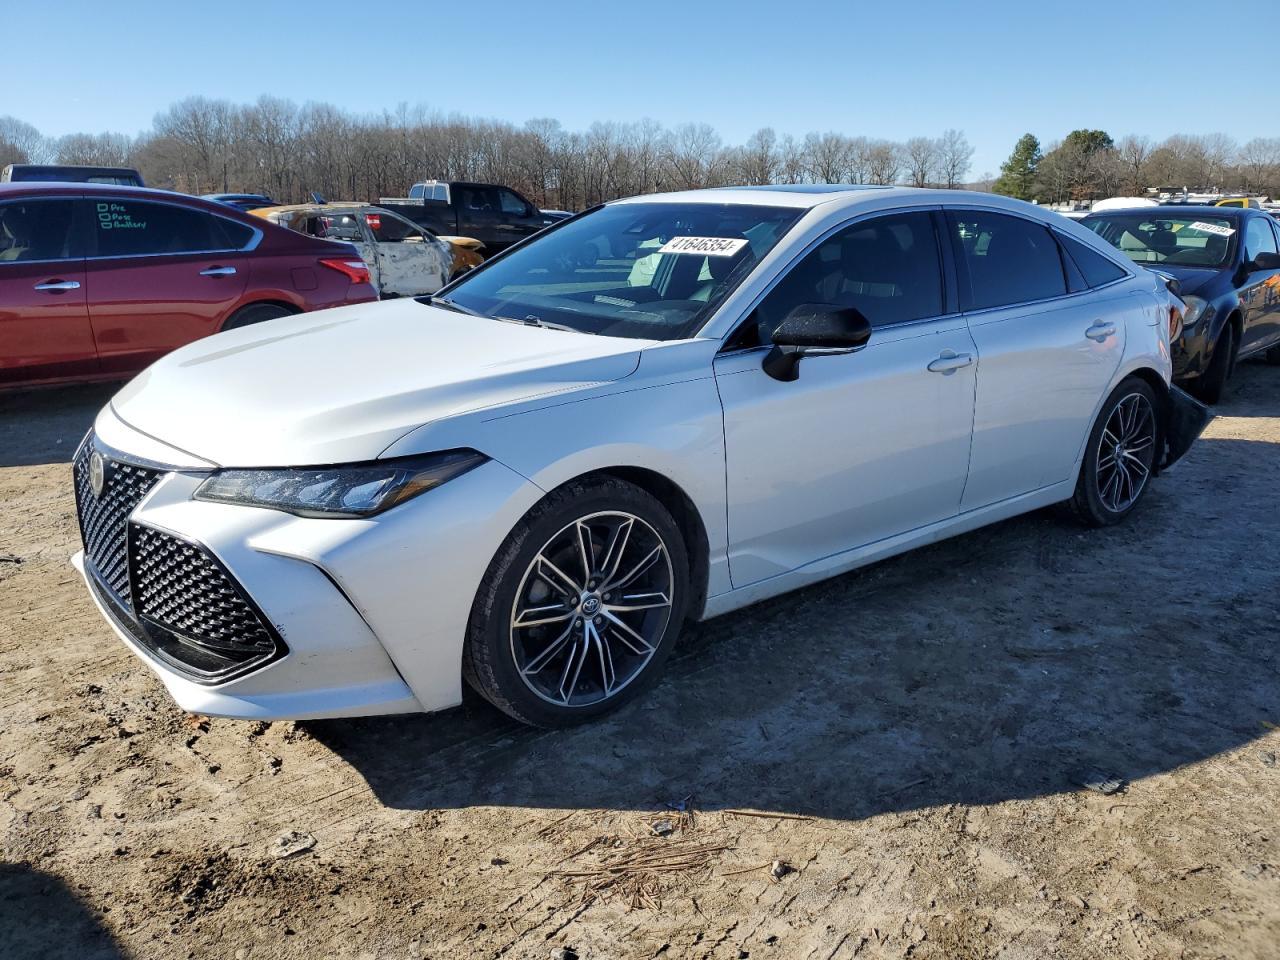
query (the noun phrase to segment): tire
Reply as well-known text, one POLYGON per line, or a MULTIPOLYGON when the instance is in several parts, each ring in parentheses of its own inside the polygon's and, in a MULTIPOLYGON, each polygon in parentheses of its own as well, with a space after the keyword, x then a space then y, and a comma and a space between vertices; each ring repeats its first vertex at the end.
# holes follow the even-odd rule
POLYGON ((1118 523, 1134 510, 1149 486, 1162 439, 1159 424, 1160 403, 1153 388, 1139 377, 1129 377, 1107 397, 1090 432, 1075 492, 1069 503, 1072 512, 1087 526, 1100 527, 1118 523), (1110 464, 1119 462, 1119 471, 1110 464), (1127 416, 1133 410, 1133 419, 1127 416))
POLYGON ((278 304, 268 303, 259 303, 246 306, 235 312, 223 325, 222 330, 231 330, 282 317, 292 315, 296 311, 278 304))
POLYGON ((569 726, 607 713, 641 694, 655 682, 682 626, 690 594, 688 557, 682 535, 667 509, 648 492, 616 478, 602 477, 574 482, 548 495, 519 522, 498 550, 479 587, 470 616, 463 659, 463 676, 491 703, 518 721, 541 727, 569 726), (659 555, 636 576, 627 576, 660 546, 659 555), (591 545, 589 565, 580 545, 589 539, 591 545), (588 565, 600 577, 584 577, 588 565), (588 536, 577 539, 585 526, 588 536))
POLYGON ((1273 365, 1280 365, 1280 346, 1275 346, 1267 350, 1265 354, 1265 359, 1268 364, 1273 365))
POLYGON ((1229 378, 1233 368, 1236 348, 1236 337, 1234 327, 1229 320, 1224 326, 1214 346, 1209 366, 1196 382, 1194 394, 1207 404, 1217 404, 1223 398, 1229 378))

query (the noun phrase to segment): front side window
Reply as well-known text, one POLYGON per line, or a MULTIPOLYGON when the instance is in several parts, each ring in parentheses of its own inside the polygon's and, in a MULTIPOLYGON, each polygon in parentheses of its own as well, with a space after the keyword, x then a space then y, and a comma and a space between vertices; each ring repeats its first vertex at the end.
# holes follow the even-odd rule
POLYGON ((828 237, 789 270, 755 310, 747 325, 754 323, 756 330, 744 329, 734 339, 735 347, 770 343, 774 331, 797 305, 818 303, 857 308, 874 327, 937 316, 943 314, 943 279, 932 217, 927 211, 882 216, 856 224, 828 237))
POLYGON ((525 216, 528 212, 528 208, 525 202, 510 190, 503 189, 499 191, 500 202, 502 212, 518 216, 525 216))
POLYGON ((357 216, 353 214, 317 214, 307 218, 305 232, 312 236, 324 239, 358 243, 364 242, 365 238, 357 216))
POLYGON ((75 200, 69 199, 29 199, 0 203, 0 264, 10 262, 51 261, 77 259, 83 256, 74 227, 75 200))
POLYGON ((1137 263, 1196 267, 1219 268, 1227 266, 1237 231, 1232 219, 1211 216, 1117 213, 1087 217, 1081 222, 1137 263))
POLYGON ((948 216, 952 245, 958 269, 961 305, 962 310, 978 310, 1042 300, 1064 295, 1068 290, 1058 244, 1045 226, 1017 217, 989 212, 953 211, 948 216))
POLYGON ((559 324, 587 333, 661 340, 678 339, 694 335, 718 305, 800 217, 804 210, 741 204, 641 202, 610 205, 558 227, 486 266, 452 289, 448 301, 483 316, 559 324))
POLYGON ((1251 262, 1261 253, 1277 253, 1276 239, 1272 230, 1266 219, 1261 216, 1249 218, 1245 230, 1245 260, 1251 262))
POLYGON ((366 214, 366 222, 377 243, 416 241, 421 242, 423 238, 423 231, 415 225, 408 221, 388 212, 380 211, 366 214))
POLYGON ((172 204, 139 201, 128 199, 90 198, 90 231, 94 238, 94 250, 98 257, 135 256, 210 252, 237 248, 230 234, 238 231, 242 247, 253 234, 250 229, 239 224, 223 225, 226 221, 202 211, 172 204))

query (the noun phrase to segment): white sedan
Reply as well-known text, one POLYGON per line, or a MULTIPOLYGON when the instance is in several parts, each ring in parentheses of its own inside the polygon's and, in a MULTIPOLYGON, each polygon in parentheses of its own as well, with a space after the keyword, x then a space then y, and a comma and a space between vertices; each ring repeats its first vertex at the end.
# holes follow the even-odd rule
POLYGON ((237 718, 299 718, 441 710, 460 702, 464 677, 500 709, 525 722, 552 726, 598 716, 652 684, 686 620, 708 618, 930 542, 1050 504, 1068 502, 1087 524, 1113 524, 1132 512, 1158 470, 1180 457, 1203 428, 1203 410, 1170 385, 1169 340, 1181 303, 1153 274, 1137 268, 1085 228, 1021 202, 953 191, 817 186, 709 190, 620 200, 547 229, 428 300, 363 305, 280 319, 192 343, 155 364, 114 397, 77 453, 74 472, 84 550, 75 560, 105 617, 187 711, 237 718))

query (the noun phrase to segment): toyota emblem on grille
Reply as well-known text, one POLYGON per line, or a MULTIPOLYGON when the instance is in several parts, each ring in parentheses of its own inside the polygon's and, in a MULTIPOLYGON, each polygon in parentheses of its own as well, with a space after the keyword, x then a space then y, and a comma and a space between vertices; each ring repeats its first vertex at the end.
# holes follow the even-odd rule
POLYGON ((90 489, 96 499, 101 497, 105 483, 105 464, 104 459, 98 451, 94 451, 90 456, 88 466, 90 489))

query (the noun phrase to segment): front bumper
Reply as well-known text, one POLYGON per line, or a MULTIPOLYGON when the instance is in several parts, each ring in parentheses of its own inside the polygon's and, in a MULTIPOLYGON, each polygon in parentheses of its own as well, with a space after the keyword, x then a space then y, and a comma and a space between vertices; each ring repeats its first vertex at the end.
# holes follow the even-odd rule
MULTIPOLYGON (((122 641, 154 671, 183 710, 209 715, 259 719, 295 719, 431 711, 461 703, 461 656, 474 592, 504 537, 541 494, 529 481, 493 461, 375 518, 364 520, 303 518, 270 509, 192 500, 203 475, 189 465, 165 472, 129 515, 130 524, 166 533, 200 547, 231 576, 281 643, 281 655, 225 681, 202 676, 158 651, 138 613, 97 584, 93 566, 79 553, 73 560, 100 611, 122 641)), ((121 422, 107 411, 99 419, 117 454, 126 459, 133 444, 121 422)))

